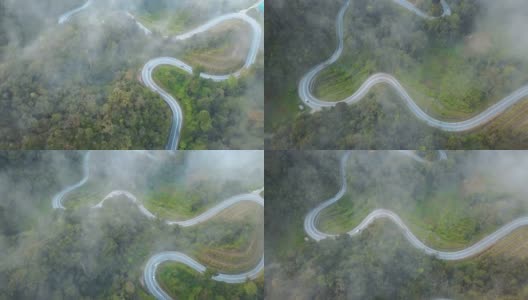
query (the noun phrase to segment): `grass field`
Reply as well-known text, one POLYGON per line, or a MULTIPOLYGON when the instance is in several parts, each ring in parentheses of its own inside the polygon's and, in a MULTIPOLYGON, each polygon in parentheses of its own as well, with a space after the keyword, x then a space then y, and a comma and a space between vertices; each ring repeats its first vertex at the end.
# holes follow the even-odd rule
POLYGON ((185 125, 182 129, 180 143, 180 149, 186 149, 185 141, 187 137, 192 135, 192 128, 198 127, 196 120, 198 112, 195 107, 196 106, 193 102, 186 99, 179 98, 176 96, 185 91, 183 89, 184 85, 177 79, 184 78, 190 79, 188 74, 176 68, 168 66, 160 66, 153 72, 153 77, 157 84, 163 88, 173 96, 178 99, 178 102, 182 109, 185 120, 184 119, 185 125))
POLYGON ((509 235, 494 245, 487 251, 481 254, 481 256, 502 256, 510 258, 520 259, 524 260, 528 258, 528 228, 520 228, 509 235))
MULTIPOLYGON (((352 95, 369 76, 377 72, 384 72, 392 74, 403 84, 420 107, 433 116, 446 120, 457 120, 466 119, 477 114, 515 90, 528 83, 528 64, 500 50, 501 32, 476 32, 465 37, 449 48, 433 41, 428 44, 420 57, 414 57, 401 51, 392 55, 402 57, 400 63, 384 62, 387 58, 366 46, 358 49, 347 47, 347 41, 354 40, 353 36, 345 36, 345 51, 339 60, 320 74, 316 80, 314 94, 323 99, 330 101, 338 101, 352 95)), ((358 32, 344 33, 350 35, 358 32)))
MULTIPOLYGON (((517 202, 516 196, 501 191, 499 187, 493 183, 489 177, 481 176, 476 177, 457 183, 443 184, 441 189, 426 199, 418 200, 410 198, 403 206, 398 199, 401 195, 391 195, 391 191, 385 191, 383 186, 378 186, 375 190, 360 194, 349 191, 344 198, 321 213, 319 228, 325 232, 334 233, 344 233, 350 231, 362 221, 373 209, 382 208, 393 210, 398 214, 417 237, 429 246, 440 249, 453 250, 464 248, 476 242, 502 225, 526 213, 526 208, 517 202), (391 196, 396 198, 391 200, 391 196)), ((352 177, 349 182, 353 181, 352 177)))
POLYGON ((354 199, 352 194, 347 194, 344 198, 326 209, 321 214, 319 227, 322 231, 335 234, 347 232, 356 226, 376 207, 375 200, 372 196, 366 196, 362 195, 354 199))
MULTIPOLYGON (((207 290, 212 285, 211 280, 204 279, 204 276, 185 266, 175 263, 168 263, 160 266, 158 276, 161 287, 176 299, 226 299, 220 294, 211 295, 207 290), (165 283, 170 282, 170 285, 165 283)), ((242 289, 245 291, 245 295, 255 297, 257 290, 256 284, 252 281, 242 284, 237 284, 215 283, 217 285, 222 285, 222 291, 228 295, 230 290, 242 289)), ((256 280, 261 282, 265 279, 262 276, 256 280)))
POLYGON ((142 10, 135 12, 135 15, 141 23, 142 23, 147 27, 164 35, 175 35, 191 29, 223 13, 228 13, 235 12, 248 7, 255 3, 256 1, 249 0, 245 1, 237 1, 238 3, 223 2, 220 9, 214 6, 218 3, 213 3, 210 8, 201 7, 201 5, 192 3, 192 1, 186 1, 189 2, 188 6, 183 5, 183 8, 162 8, 158 10, 149 12, 150 11, 142 10))
MULTIPOLYGON (((509 132, 514 138, 514 139, 505 143, 501 148, 508 149, 518 149, 520 145, 524 145, 528 139, 528 97, 499 116, 492 122, 484 126, 484 129, 489 131, 490 135, 496 132, 509 132)), ((495 135, 494 138, 498 138, 495 135)))

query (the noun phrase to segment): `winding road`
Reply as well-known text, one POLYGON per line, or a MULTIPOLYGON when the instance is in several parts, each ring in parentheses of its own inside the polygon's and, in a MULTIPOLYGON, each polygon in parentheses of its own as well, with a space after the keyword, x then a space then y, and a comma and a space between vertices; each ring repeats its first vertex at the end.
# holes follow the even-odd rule
MULTIPOLYGON (((191 257, 181 252, 175 251, 164 251, 151 256, 148 260, 144 268, 143 278, 145 286, 152 295, 158 299, 172 299, 160 286, 157 281, 156 276, 157 269, 162 263, 170 261, 181 263, 200 273, 206 272, 206 267, 191 257)), ((165 224, 186 227, 198 225, 209 220, 223 211, 242 202, 252 202, 264 208, 264 200, 260 195, 264 188, 249 193, 237 195, 224 200, 218 204, 199 215, 188 220, 165 220, 165 224)), ((232 284, 241 283, 257 278, 264 269, 264 253, 258 264, 252 269, 246 272, 235 274, 223 274, 221 273, 211 278, 214 280, 232 284)), ((91 207, 94 209, 102 209, 107 201, 115 199, 124 199, 135 204, 143 215, 150 219, 158 218, 146 208, 143 205, 132 193, 122 190, 114 190, 107 195, 97 204, 91 207)), ((55 209, 65 209, 62 203, 66 195, 85 184, 88 180, 90 175, 89 169, 90 152, 87 152, 83 160, 83 178, 77 183, 66 187, 54 196, 52 200, 52 207, 55 209)))
MULTIPOLYGON (((235 13, 230 13, 217 17, 194 29, 187 32, 170 38, 171 41, 184 41, 198 34, 203 33, 217 26, 222 23, 232 20, 238 20, 246 23, 252 28, 252 39, 250 47, 243 66, 237 71, 232 73, 220 75, 204 73, 199 74, 201 78, 212 80, 217 82, 224 81, 232 77, 238 78, 244 70, 248 69, 255 63, 263 38, 263 33, 260 24, 254 19, 248 16, 248 12, 258 7, 265 0, 260 0, 248 8, 235 13)), ((168 57, 159 57, 149 60, 143 67, 141 73, 141 79, 144 85, 161 96, 171 109, 173 116, 168 141, 166 147, 167 150, 174 150, 178 148, 179 141, 183 122, 183 113, 178 101, 167 92, 157 85, 152 76, 155 69, 160 66, 167 65, 175 67, 189 74, 193 74, 193 68, 186 63, 176 58, 168 57)), ((59 19, 59 25, 67 22, 72 16, 89 7, 94 1, 90 0, 82 6, 64 14, 59 19)), ((147 35, 151 35, 152 31, 136 19, 130 12, 126 12, 127 16, 135 21, 136 25, 147 35)))
MULTIPOLYGON (((394 76, 384 73, 376 73, 369 77, 359 88, 354 94, 346 98, 336 102, 331 102, 319 99, 312 93, 317 75, 326 68, 334 63, 341 57, 344 46, 344 32, 343 28, 344 16, 350 4, 350 0, 346 0, 338 14, 336 22, 336 27, 338 42, 337 48, 330 58, 314 67, 305 74, 299 82, 298 91, 298 95, 305 105, 309 106, 314 111, 320 110, 324 107, 332 107, 341 102, 349 104, 354 104, 360 102, 369 92, 373 87, 379 84, 384 84, 388 85, 394 89, 415 117, 432 127, 445 131, 452 132, 459 132, 468 131, 478 127, 490 121, 520 101, 528 97, 528 84, 522 87, 500 100, 477 115, 467 120, 456 122, 448 122, 439 120, 429 115, 421 109, 411 97, 402 85, 394 76)), ((422 18, 431 19, 436 18, 428 15, 414 6, 413 4, 405 0, 390 0, 407 9, 422 18)), ((451 15, 451 10, 445 0, 441 0, 443 11, 442 17, 451 15)))
POLYGON ((86 9, 93 4, 93 0, 88 0, 86 3, 79 7, 67 12, 60 16, 58 20, 58 24, 63 24, 67 22, 71 19, 71 17, 86 9))
MULTIPOLYGON (((442 251, 434 249, 426 245, 417 238, 397 214, 387 209, 376 209, 370 213, 354 228, 346 233, 350 236, 354 236, 358 235, 371 224, 378 219, 387 219, 399 227, 405 237, 413 247, 429 255, 435 256, 439 259, 452 261, 466 259, 476 255, 484 251, 515 230, 528 225, 528 217, 521 217, 501 227, 497 230, 476 243, 464 249, 457 251, 442 251)), ((306 215, 304 222, 304 229, 310 238, 319 241, 329 238, 334 238, 338 235, 321 232, 317 227, 319 217, 322 211, 335 203, 343 197, 347 190, 346 173, 346 164, 351 153, 350 151, 344 154, 340 163, 341 187, 336 195, 320 204, 306 215)), ((446 155, 445 152, 440 154, 440 159, 443 160, 446 155)), ((420 160, 415 159, 416 161, 421 162, 420 160)))

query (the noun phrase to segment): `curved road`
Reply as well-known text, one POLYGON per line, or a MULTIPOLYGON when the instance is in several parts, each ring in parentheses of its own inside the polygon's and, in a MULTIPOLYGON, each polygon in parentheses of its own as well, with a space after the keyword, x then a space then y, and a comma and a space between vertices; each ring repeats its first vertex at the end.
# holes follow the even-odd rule
POLYGON ((67 194, 80 187, 84 185, 88 180, 90 173, 89 162, 90 156, 90 152, 86 152, 85 157, 83 159, 83 178, 77 183, 69 186, 65 188, 54 196, 52 199, 52 205, 53 209, 65 209, 65 208, 62 203, 62 201, 67 194))
MULTIPOLYGON (((316 66, 306 73, 300 81, 298 88, 298 93, 301 100, 308 106, 314 110, 318 110, 324 107, 332 107, 341 102, 349 104, 354 104, 361 101, 375 85, 382 84, 386 84, 392 87, 404 102, 409 109, 416 117, 430 126, 442 130, 452 132, 459 132, 471 130, 490 121, 514 105, 528 96, 528 85, 523 86, 477 115, 467 120, 456 122, 447 122, 436 119, 430 116, 419 107, 396 78, 389 74, 383 73, 377 73, 369 77, 354 94, 342 100, 335 102, 326 101, 319 99, 312 93, 315 80, 318 74, 326 68, 337 61, 342 54, 344 46, 344 37, 343 28, 344 16, 350 4, 350 0, 347 0, 339 11, 336 23, 338 42, 337 49, 329 59, 316 66)), ((391 0, 423 18, 432 19, 436 17, 427 15, 412 4, 405 0, 391 0)), ((441 2, 443 9, 442 17, 450 15, 451 11, 448 4, 443 0, 441 2)))
MULTIPOLYGON (((169 295, 160 287, 156 279, 156 271, 160 264, 169 261, 173 261, 182 263, 200 273, 205 273, 206 267, 190 257, 180 252, 172 251, 157 253, 149 259, 145 267, 143 277, 146 286, 150 293, 158 299, 171 299, 169 295)), ((186 227, 197 225, 213 217, 217 214, 226 209, 241 202, 246 201, 252 202, 264 207, 264 201, 262 197, 255 193, 249 193, 235 196, 225 200, 219 204, 200 215, 192 219, 184 221, 165 221, 170 225, 178 225, 186 227)), ((211 278, 214 280, 232 284, 239 283, 243 283, 248 280, 257 278, 264 268, 264 256, 263 254, 258 264, 252 269, 246 272, 238 274, 223 274, 221 273, 211 278)))
MULTIPOLYGON (((145 285, 149 292, 158 299, 172 299, 159 285, 156 279, 156 271, 160 264, 169 261, 179 262, 187 266, 200 273, 206 272, 206 267, 194 259, 181 252, 173 251, 164 251, 156 254, 149 258, 145 266, 143 277, 145 285)), ((233 196, 225 200, 201 214, 188 220, 173 221, 167 220, 164 222, 169 225, 176 225, 184 227, 194 226, 207 221, 226 209, 242 202, 252 202, 264 208, 264 200, 260 195, 264 188, 252 192, 233 196)), ((245 282, 257 278, 264 268, 264 253, 258 264, 252 269, 246 272, 235 274, 223 274, 221 273, 211 278, 214 280, 232 284, 245 282)), ((142 204, 132 193, 122 190, 114 190, 107 195, 97 204, 91 207, 94 209, 102 209, 107 201, 121 197, 135 204, 143 215, 150 219, 158 218, 146 208, 142 204)), ((88 181, 89 175, 89 167, 90 151, 84 157, 83 164, 84 174, 82 179, 77 183, 65 188, 54 196, 52 202, 53 209, 65 209, 61 202, 67 194, 80 187, 88 181)))
POLYGON ((58 24, 62 24, 68 22, 72 16, 73 16, 78 13, 87 8, 93 4, 93 0, 88 0, 85 4, 79 7, 67 12, 59 17, 58 22, 58 24))
MULTIPOLYGON (((201 78, 217 81, 224 81, 232 77, 239 77, 244 70, 249 68, 255 63, 263 37, 262 29, 259 23, 254 19, 248 16, 247 13, 261 4, 265 0, 260 0, 250 7, 239 12, 226 14, 215 18, 196 28, 185 33, 172 37, 171 41, 183 41, 213 28, 220 24, 230 20, 239 20, 249 24, 252 30, 252 41, 244 64, 242 68, 234 73, 219 75, 204 73, 199 74, 201 78)), ((148 61, 143 67, 141 73, 141 80, 149 89, 159 94, 162 98, 169 106, 173 115, 169 137, 166 147, 169 150, 174 150, 178 148, 179 140, 183 122, 183 112, 177 100, 157 85, 152 77, 153 72, 158 66, 167 65, 173 66, 190 74, 193 74, 193 67, 178 59, 170 57, 158 57, 148 61)), ((92 4, 92 0, 89 0, 85 5, 66 13, 59 18, 59 24, 65 23, 75 14, 86 8, 92 4)), ((133 20, 136 24, 147 36, 153 33, 130 13, 126 11, 126 15, 133 20)))
MULTIPOLYGON (((498 241, 517 229, 528 225, 528 217, 521 217, 505 225, 476 243, 462 250, 456 251, 440 251, 432 248, 426 245, 417 238, 397 214, 389 210, 383 209, 376 209, 369 214, 358 226, 347 232, 348 235, 355 236, 359 234, 372 223, 378 219, 388 219, 398 226, 412 246, 428 255, 432 255, 443 260, 462 260, 473 256, 482 252, 490 247, 498 241)), ((320 204, 308 213, 304 221, 304 228, 306 233, 314 240, 319 241, 324 239, 337 237, 333 234, 329 234, 319 231, 317 228, 318 219, 322 211, 326 208, 337 202, 347 192, 346 171, 346 164, 351 152, 346 152, 341 160, 340 167, 340 171, 342 184, 340 189, 335 196, 320 204)), ((444 158, 445 153, 440 153, 440 159, 444 158)))

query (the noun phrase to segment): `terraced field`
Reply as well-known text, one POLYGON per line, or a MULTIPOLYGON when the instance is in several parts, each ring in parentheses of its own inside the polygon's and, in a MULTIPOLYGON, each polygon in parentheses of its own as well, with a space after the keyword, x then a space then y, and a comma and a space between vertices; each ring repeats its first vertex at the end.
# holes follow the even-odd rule
POLYGON ((492 122, 484 127, 484 129, 492 133, 495 131, 502 132, 509 132, 516 137, 516 140, 512 140, 509 144, 504 146, 504 148, 510 148, 515 149, 519 148, 522 144, 528 141, 528 98, 527 98, 517 104, 511 109, 507 111, 503 114, 499 116, 492 122))
MULTIPOLYGON (((411 27, 408 34, 417 35, 423 47, 416 51, 407 49, 415 46, 402 41, 398 48, 393 46, 401 36, 393 37, 390 32, 374 31, 370 28, 376 20, 362 15, 368 15, 369 6, 361 8, 361 4, 353 4, 350 10, 354 11, 356 18, 348 18, 343 26, 343 19, 350 2, 346 1, 338 16, 338 49, 328 60, 313 68, 299 82, 299 96, 304 103, 315 110, 325 107, 335 106, 336 102, 356 103, 366 96, 371 87, 380 83, 393 87, 417 117, 426 121, 429 125, 448 131, 469 131, 486 123, 515 103, 526 97, 528 79, 526 70, 527 64, 511 55, 502 56, 504 51, 500 50, 500 32, 489 31, 469 33, 462 32, 455 38, 447 39, 440 34, 431 38, 431 31, 421 29, 430 27, 429 22, 436 19, 436 14, 425 14, 417 10, 413 4, 406 1, 395 1, 390 8, 395 8, 397 3, 420 16, 425 24, 413 27, 405 22, 411 21, 408 17, 409 12, 402 9, 391 14, 389 22, 398 23, 395 26, 411 27), (376 43, 367 38, 356 38, 358 29, 351 31, 354 36, 344 37, 344 27, 348 30, 364 27, 370 29, 364 35, 383 37, 376 43), (385 53, 378 48, 392 48, 385 53), (358 9, 368 10, 358 13, 358 9), (403 24, 399 24, 400 19, 404 20, 403 24), (397 56, 400 62, 393 60, 397 56)), ((442 19, 451 17, 451 11, 447 2, 442 2, 443 10, 442 19)), ((432 5, 431 11, 436 10, 436 5, 432 5)))
POLYGON ((515 231, 494 245, 487 251, 481 254, 482 257, 486 257, 501 256, 508 258, 512 258, 524 260, 528 259, 528 228, 520 228, 515 231))
POLYGON ((242 68, 246 55, 249 51, 251 40, 243 37, 251 36, 251 32, 247 25, 240 21, 234 20, 223 24, 199 37, 189 41, 192 46, 188 47, 183 59, 193 65, 200 66, 204 68, 206 72, 213 74, 223 74, 233 72, 242 68))

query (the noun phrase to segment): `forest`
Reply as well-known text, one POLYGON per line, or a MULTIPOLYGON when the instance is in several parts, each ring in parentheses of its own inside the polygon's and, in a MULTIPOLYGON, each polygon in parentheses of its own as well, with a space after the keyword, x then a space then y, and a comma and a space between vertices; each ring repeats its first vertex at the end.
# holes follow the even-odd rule
MULTIPOLYGON (((23 3, 2 3, 0 11, 0 109, 2 113, 0 124, 0 148, 5 149, 162 149, 166 146, 171 123, 171 111, 160 96, 144 87, 139 80, 139 73, 143 64, 153 57, 164 55, 182 55, 187 49, 183 46, 165 41, 159 32, 152 37, 145 36, 129 18, 121 17, 118 8, 93 7, 99 12, 88 11, 73 18, 71 22, 62 26, 56 25, 58 16, 76 5, 66 1, 52 1, 53 5, 31 0, 24 0, 23 3), (24 7, 34 6, 42 10, 23 10, 24 7)), ((211 83, 185 75, 184 85, 177 84, 183 76, 171 77, 171 89, 177 90, 188 108, 195 102, 200 102, 196 112, 189 110, 189 116, 185 116, 184 126, 185 134, 183 148, 231 149, 262 148, 261 138, 263 133, 262 104, 261 87, 255 84, 263 73, 262 65, 245 78, 235 83, 238 89, 225 92, 226 85, 214 85, 214 94, 210 90, 211 83), (210 117, 213 128, 194 126, 192 120, 199 117, 205 118, 206 113, 210 117), (185 127, 185 121, 189 121, 189 128, 185 127), (215 102, 214 107, 210 103, 213 98, 215 102)))
MULTIPOLYGON (((472 0, 448 1, 453 13, 447 17, 429 20, 420 19, 390 1, 352 1, 345 15, 344 53, 338 61, 317 76, 313 89, 315 95, 329 101, 342 99, 352 94, 370 74, 384 72, 395 76, 426 113, 436 118, 451 122, 468 119, 526 83, 526 59, 519 53, 524 44, 509 48, 511 44, 507 16, 514 15, 516 5, 523 12, 523 5, 520 1, 508 0, 502 9, 489 4, 472 0)), ((266 93, 267 133, 266 147, 274 149, 408 149, 520 149, 527 145, 525 111, 527 103, 523 101, 483 126, 468 132, 452 133, 437 130, 416 119, 392 88, 382 85, 376 86, 361 102, 348 106, 342 105, 313 112, 299 101, 297 86, 302 76, 312 67, 330 56, 336 47, 335 17, 343 1, 318 2, 308 0, 304 1, 289 1, 282 6, 270 6, 267 16, 267 30, 274 32, 267 37, 266 76, 266 93)), ((432 3, 421 7, 433 15, 439 15, 439 4, 432 3)))
MULTIPOLYGON (((338 166, 342 151, 287 151, 266 153, 266 177, 267 196, 265 233, 266 237, 266 297, 285 299, 309 298, 314 299, 424 299, 444 298, 459 299, 523 299, 527 297, 526 280, 526 242, 528 230, 520 229, 477 256, 460 261, 450 262, 426 255, 410 245, 400 230, 392 222, 381 220, 375 222, 357 236, 341 235, 337 238, 315 242, 307 236, 303 229, 303 220, 308 211, 337 192, 340 184, 338 166)), ((482 237, 476 232, 490 232, 526 212, 527 207, 523 196, 526 191, 522 184, 507 175, 506 168, 517 174, 527 175, 522 170, 527 162, 525 154, 516 154, 514 158, 495 152, 477 154, 473 152, 448 152, 448 161, 438 161, 432 152, 419 152, 430 162, 422 165, 403 155, 388 151, 360 151, 352 154, 349 160, 348 173, 349 191, 335 206, 328 208, 327 220, 320 220, 320 228, 326 230, 324 223, 339 223, 346 219, 354 219, 356 224, 346 223, 341 232, 352 229, 374 208, 384 208, 396 211, 420 239, 437 249, 462 249, 482 237), (448 185, 458 182, 464 186, 456 188, 456 198, 448 185), (482 174, 493 172, 490 178, 482 178, 482 174), (364 203, 374 204, 366 209, 364 203), (512 190, 506 193, 503 188, 507 187, 512 190), (438 243, 442 239, 451 243, 438 243), (472 223, 477 226, 461 226, 472 223)))
MULTIPOLYGON (((87 205, 89 201, 85 194, 84 205, 79 205, 60 210, 51 210, 51 199, 53 195, 81 174, 82 152, 58 152, 54 153, 29 151, 25 152, 0 152, 0 189, 4 195, 0 202, 0 246, 2 250, 0 261, 0 299, 154 299, 145 288, 142 280, 144 264, 150 256, 161 251, 174 250, 182 251, 211 267, 202 275, 173 264, 163 264, 157 277, 161 284, 174 298, 183 297, 189 299, 208 299, 212 294, 221 299, 261 299, 263 294, 263 278, 241 284, 226 284, 211 280, 209 276, 220 272, 238 272, 238 268, 253 267, 261 252, 262 243, 255 243, 254 239, 262 240, 262 215, 252 207, 246 209, 234 208, 205 223, 189 228, 168 225, 160 219, 154 220, 145 217, 132 202, 117 200, 106 203, 104 209, 95 211, 87 205), (240 248, 252 254, 239 261, 229 261, 229 267, 223 265, 231 255, 237 255, 240 248)), ((127 168, 134 164, 136 168, 143 168, 137 153, 127 153, 133 157, 116 159, 122 163, 128 161, 127 168)), ((191 170, 204 163, 195 158, 187 156, 177 158, 191 170)), ((110 169, 108 161, 101 160, 94 172, 98 173, 104 164, 110 169)), ((134 178, 138 185, 142 178, 128 174, 128 178, 134 178)), ((114 188, 119 187, 118 179, 107 179, 114 182, 114 188)), ((180 201, 174 197, 165 201, 180 201)), ((115 172, 116 178, 124 175, 115 172)), ((220 167, 211 173, 220 172, 220 167)), ((191 187, 188 192, 197 189, 191 187)), ((153 182, 146 181, 147 186, 153 182)))

